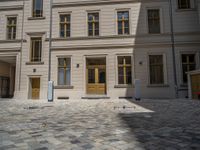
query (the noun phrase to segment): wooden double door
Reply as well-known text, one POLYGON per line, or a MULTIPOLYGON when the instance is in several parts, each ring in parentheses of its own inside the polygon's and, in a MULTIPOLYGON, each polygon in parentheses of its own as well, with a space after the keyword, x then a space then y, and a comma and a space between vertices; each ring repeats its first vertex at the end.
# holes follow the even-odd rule
POLYGON ((30 89, 31 87, 30 94, 31 95, 30 98, 33 99, 39 99, 40 97, 40 78, 30 78, 30 87, 31 85, 30 89))
POLYGON ((106 59, 104 58, 89 58, 91 59, 87 59, 87 77, 87 94, 98 95, 105 95, 106 93, 106 59))

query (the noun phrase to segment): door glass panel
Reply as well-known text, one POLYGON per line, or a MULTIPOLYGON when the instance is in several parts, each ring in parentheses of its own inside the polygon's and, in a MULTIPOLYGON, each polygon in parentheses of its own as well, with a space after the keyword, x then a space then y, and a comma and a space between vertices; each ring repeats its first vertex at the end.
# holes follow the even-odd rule
POLYGON ((88 83, 95 83, 95 69, 88 69, 88 83))
POLYGON ((106 74, 105 69, 99 69, 98 73, 99 71, 99 83, 105 83, 106 81, 106 74))

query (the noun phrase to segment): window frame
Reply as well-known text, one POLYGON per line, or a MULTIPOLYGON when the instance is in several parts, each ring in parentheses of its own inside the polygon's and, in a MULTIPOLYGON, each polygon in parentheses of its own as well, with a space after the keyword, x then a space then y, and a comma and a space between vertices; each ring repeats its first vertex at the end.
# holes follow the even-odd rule
POLYGON ((32 18, 42 18, 44 15, 44 0, 39 0, 42 1, 42 5, 41 3, 42 7, 41 6, 42 10, 39 10, 43 12, 41 13, 40 11, 40 16, 37 16, 37 13, 35 13, 35 6, 34 5, 36 0, 32 0, 32 18))
MULTIPOLYGON (((7 16, 7 20, 5 21, 7 21, 6 26, 6 39, 8 40, 16 40, 17 38, 17 29, 18 25, 17 27, 18 21, 18 17, 16 16, 7 16), (8 36, 9 38, 8 33, 8 19, 11 18, 15 18, 16 20, 15 29, 16 27, 15 38, 13 38, 13 34, 14 35, 12 32, 12 37, 9 39, 8 36)), ((12 27, 13 27, 13 26, 12 25, 12 27)), ((13 30, 12 31, 13 33, 13 30)))
POLYGON ((42 56, 43 42, 42 37, 37 36, 35 37, 36 36, 30 38, 30 57, 29 61, 32 63, 42 62, 42 56), (33 58, 32 53, 33 55, 33 41, 39 41, 41 42, 40 45, 41 43, 40 49, 41 47, 40 52, 40 60, 38 61, 34 61, 33 58), (38 39, 39 39, 41 40, 37 40, 38 39), (36 40, 33 40, 35 39, 36 39, 36 40))
POLYGON ((182 55, 194 55, 195 67, 196 70, 198 68, 198 64, 197 55, 195 52, 183 52, 181 53, 180 54, 180 59, 181 73, 181 81, 182 85, 187 85, 189 82, 190 81, 184 82, 183 71, 183 65, 182 60, 183 62, 182 57, 182 55))
POLYGON ((130 9, 116 9, 116 31, 117 35, 130 35, 131 33, 131 16, 130 9), (128 17, 129 15, 128 20, 128 24, 129 26, 128 33, 123 33, 125 32, 125 28, 123 29, 122 30, 122 34, 119 34, 119 26, 118 13, 121 12, 128 12, 128 17))
POLYGON ((60 13, 59 16, 59 37, 62 38, 70 38, 71 36, 71 32, 72 31, 71 28, 72 30, 71 26, 72 28, 71 24, 72 26, 71 21, 72 16, 71 18, 71 13, 60 13), (70 19, 70 22, 66 22, 68 21, 64 22, 64 24, 66 27, 65 26, 66 30, 66 32, 64 28, 64 37, 61 37, 61 16, 64 15, 69 15, 70 19), (69 36, 67 36, 67 25, 70 25, 69 36))
MULTIPOLYGON (((57 86, 71 86, 72 84, 72 56, 57 56, 57 86), (70 59, 70 84, 69 85, 65 84, 61 85, 60 83, 59 85, 59 59, 70 59)), ((66 78, 63 79, 66 81, 63 82, 67 83, 66 80, 67 82, 66 78)), ((65 72, 66 74, 66 69, 65 72)), ((60 68, 62 68, 61 66, 60 68)))
POLYGON ((128 86, 133 85, 133 77, 134 73, 133 66, 133 58, 132 54, 120 54, 116 55, 116 69, 117 67, 116 72, 116 82, 117 84, 115 85, 124 86, 128 86), (126 65, 122 67, 130 67, 131 69, 131 83, 129 84, 126 83, 127 80, 124 78, 125 83, 123 84, 119 84, 119 70, 118 57, 130 57, 131 61, 131 64, 128 66, 126 65))
POLYGON ((162 9, 158 8, 154 7, 156 8, 147 8, 146 12, 147 20, 147 33, 152 35, 155 34, 161 34, 162 32, 162 30, 161 17, 162 19, 161 14, 161 10, 162 9), (159 33, 151 33, 150 30, 149 26, 150 28, 149 23, 149 10, 158 10, 159 12, 159 23, 160 29, 159 33))
POLYGON ((101 31, 100 26, 101 28, 100 22, 101 24, 101 20, 100 16, 101 18, 101 14, 99 10, 94 11, 94 10, 91 11, 90 9, 89 12, 88 10, 86 14, 87 18, 86 16, 86 21, 87 27, 86 25, 87 31, 86 29, 87 33, 87 36, 90 37, 96 37, 100 36, 100 32, 101 31), (93 35, 89 35, 89 14, 96 14, 94 13, 98 13, 98 18, 99 18, 98 22, 99 28, 98 32, 99 34, 97 35, 95 35, 95 30, 93 31, 93 35))
POLYGON ((186 10, 190 10, 195 8, 195 1, 193 0, 189 0, 190 2, 190 7, 188 8, 180 8, 179 5, 179 0, 176 1, 177 6, 177 10, 182 10, 182 11, 186 10))
POLYGON ((148 86, 163 86, 168 85, 168 78, 167 63, 167 57, 166 53, 162 53, 161 51, 161 53, 157 52, 151 52, 147 54, 147 65, 148 71, 146 72, 148 72, 147 76, 148 74, 147 80, 148 78, 148 86), (162 55, 163 59, 163 83, 159 84, 151 84, 150 79, 151 81, 150 74, 150 58, 149 56, 151 55, 157 55, 155 56, 160 55, 162 55))

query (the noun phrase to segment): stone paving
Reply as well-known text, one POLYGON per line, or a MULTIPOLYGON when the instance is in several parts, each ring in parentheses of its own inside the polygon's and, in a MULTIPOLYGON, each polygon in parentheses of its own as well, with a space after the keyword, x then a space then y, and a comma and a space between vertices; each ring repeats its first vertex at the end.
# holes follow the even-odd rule
POLYGON ((32 101, 0 100, 0 150, 52 150, 56 149, 61 150, 85 150, 89 149, 96 150, 191 150, 200 150, 200 101, 184 100, 144 100, 137 102, 133 100, 76 100, 62 101, 51 103, 36 101, 32 101))

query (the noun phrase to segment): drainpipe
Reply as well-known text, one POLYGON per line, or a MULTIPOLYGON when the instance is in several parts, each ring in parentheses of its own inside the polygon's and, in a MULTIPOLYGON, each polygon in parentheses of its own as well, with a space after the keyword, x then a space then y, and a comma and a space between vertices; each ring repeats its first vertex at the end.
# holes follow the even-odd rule
POLYGON ((23 37, 24 31, 24 19, 25 5, 25 0, 23 0, 23 9, 22 18, 22 22, 21 37, 21 45, 20 60, 20 64, 19 68, 20 66, 19 73, 19 85, 18 89, 20 92, 21 88, 21 78, 22 64, 22 53, 23 43, 23 39, 24 35, 23 37))
POLYGON ((178 91, 177 78, 177 74, 176 70, 177 72, 176 63, 176 58, 175 54, 176 55, 175 49, 175 45, 174 30, 173 15, 173 13, 172 0, 169 0, 169 10, 170 18, 171 34, 171 42, 172 50, 173 64, 174 78, 175 90, 176 94, 176 98, 178 98, 178 91))
POLYGON ((51 56, 52 40, 52 8, 53 0, 50 0, 50 19, 49 34, 49 60, 48 75, 48 93, 47 91, 48 102, 53 102, 53 95, 54 91, 53 87, 54 89, 53 85, 53 81, 51 81, 51 56))
POLYGON ((49 61, 48 76, 48 81, 51 81, 51 54, 52 40, 52 8, 53 0, 50 0, 50 19, 49 34, 49 61))

